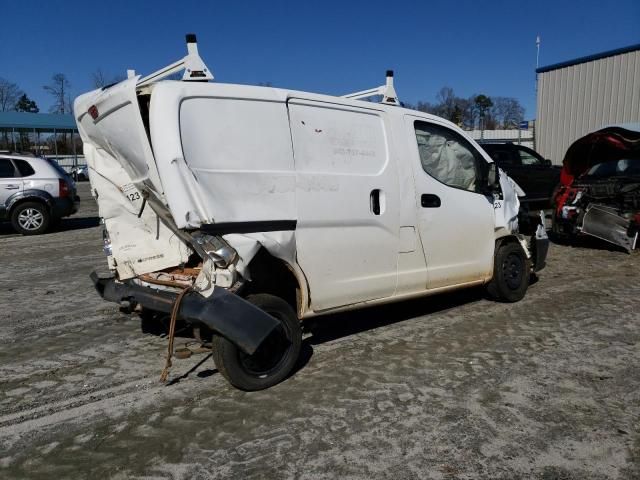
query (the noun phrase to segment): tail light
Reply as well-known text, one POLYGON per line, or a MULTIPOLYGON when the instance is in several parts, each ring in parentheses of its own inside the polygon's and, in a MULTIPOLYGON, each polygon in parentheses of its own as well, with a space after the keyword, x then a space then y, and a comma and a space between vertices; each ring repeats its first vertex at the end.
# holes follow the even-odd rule
POLYGON ((88 112, 94 121, 95 120, 98 118, 99 114, 97 107, 94 105, 93 105, 89 107, 88 112))
POLYGON ((70 197, 71 195, 71 190, 69 184, 64 180, 63 179, 59 179, 59 195, 61 198, 70 197))

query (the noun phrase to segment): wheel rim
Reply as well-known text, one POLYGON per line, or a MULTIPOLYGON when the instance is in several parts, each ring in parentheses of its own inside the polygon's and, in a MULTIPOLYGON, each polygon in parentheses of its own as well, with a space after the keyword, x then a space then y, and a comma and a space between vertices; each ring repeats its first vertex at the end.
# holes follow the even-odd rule
POLYGON ((25 230, 31 231, 36 230, 41 227, 44 221, 44 215, 38 210, 34 208, 26 208, 19 213, 18 218, 18 225, 25 230))
POLYGON ((508 287, 512 290, 516 290, 521 286, 524 273, 524 263, 520 255, 516 253, 510 253, 505 259, 502 266, 503 276, 508 287))
POLYGON ((266 312, 280 321, 279 325, 271 332, 252 355, 248 355, 240 350, 238 350, 240 363, 245 371, 251 375, 260 378, 266 377, 278 370, 288 357, 292 345, 291 338, 291 334, 285 324, 278 312, 266 312))

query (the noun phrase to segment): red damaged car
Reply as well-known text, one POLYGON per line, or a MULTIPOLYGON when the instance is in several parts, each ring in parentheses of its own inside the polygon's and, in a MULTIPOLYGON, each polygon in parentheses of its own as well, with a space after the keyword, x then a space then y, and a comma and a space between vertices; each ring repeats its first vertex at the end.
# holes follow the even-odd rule
POLYGON ((580 235, 589 235, 622 247, 629 252, 636 248, 640 223, 640 124, 625 124, 617 126, 610 126, 591 133, 574 142, 568 149, 564 159, 559 185, 554 194, 553 232, 562 237, 574 237, 580 235))

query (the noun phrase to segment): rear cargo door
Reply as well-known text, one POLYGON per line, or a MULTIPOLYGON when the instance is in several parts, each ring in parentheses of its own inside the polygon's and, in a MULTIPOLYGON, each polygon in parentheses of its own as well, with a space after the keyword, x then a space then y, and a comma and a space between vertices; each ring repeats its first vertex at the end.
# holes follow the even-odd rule
POLYGON ((162 197, 163 189, 158 174, 155 161, 141 112, 136 87, 137 77, 128 79, 110 87, 88 93, 77 98, 74 104, 75 115, 84 142, 92 144, 96 149, 103 150, 118 161, 133 183, 155 191, 158 196, 162 197))
POLYGON ((382 111, 299 99, 290 99, 288 105, 296 171, 297 222, 296 237, 298 261, 309 281, 312 310, 317 311, 392 296, 396 290, 397 276, 399 213, 398 176, 382 111))

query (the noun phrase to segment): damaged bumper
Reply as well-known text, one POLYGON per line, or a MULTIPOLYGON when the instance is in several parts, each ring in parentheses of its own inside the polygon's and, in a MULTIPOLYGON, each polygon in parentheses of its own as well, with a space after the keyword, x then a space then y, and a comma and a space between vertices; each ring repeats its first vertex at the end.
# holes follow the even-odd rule
POLYGON ((517 236, 531 263, 531 268, 533 272, 537 272, 543 269, 546 265, 546 260, 549 247, 549 240, 545 226, 545 216, 544 211, 540 211, 537 221, 533 220, 536 216, 530 216, 528 210, 524 209, 520 218, 525 220, 519 222, 525 226, 525 230, 532 231, 535 227, 535 232, 529 237, 523 234, 517 236))
POLYGON ((638 230, 630 219, 620 215, 616 209, 606 205, 593 204, 589 204, 585 210, 584 216, 582 222, 582 233, 593 236, 624 248, 627 252, 631 252, 636 246, 638 235, 638 230))
MULTIPOLYGON (((279 323, 274 318, 237 295, 222 288, 215 288, 210 297, 204 297, 196 292, 188 292, 181 301, 178 313, 178 318, 193 324, 204 324, 212 330, 228 339, 244 352, 251 355, 279 323)), ((129 302, 133 305, 140 305, 147 309, 170 314, 178 294, 137 285, 129 282, 121 283, 112 276, 101 276, 94 271, 90 275, 96 289, 104 300, 118 303, 129 302)))
POLYGON ((543 269, 546 265, 546 261, 549 245, 549 239, 543 224, 539 224, 537 228, 535 235, 532 236, 530 242, 530 249, 532 260, 533 271, 537 272, 543 269))

